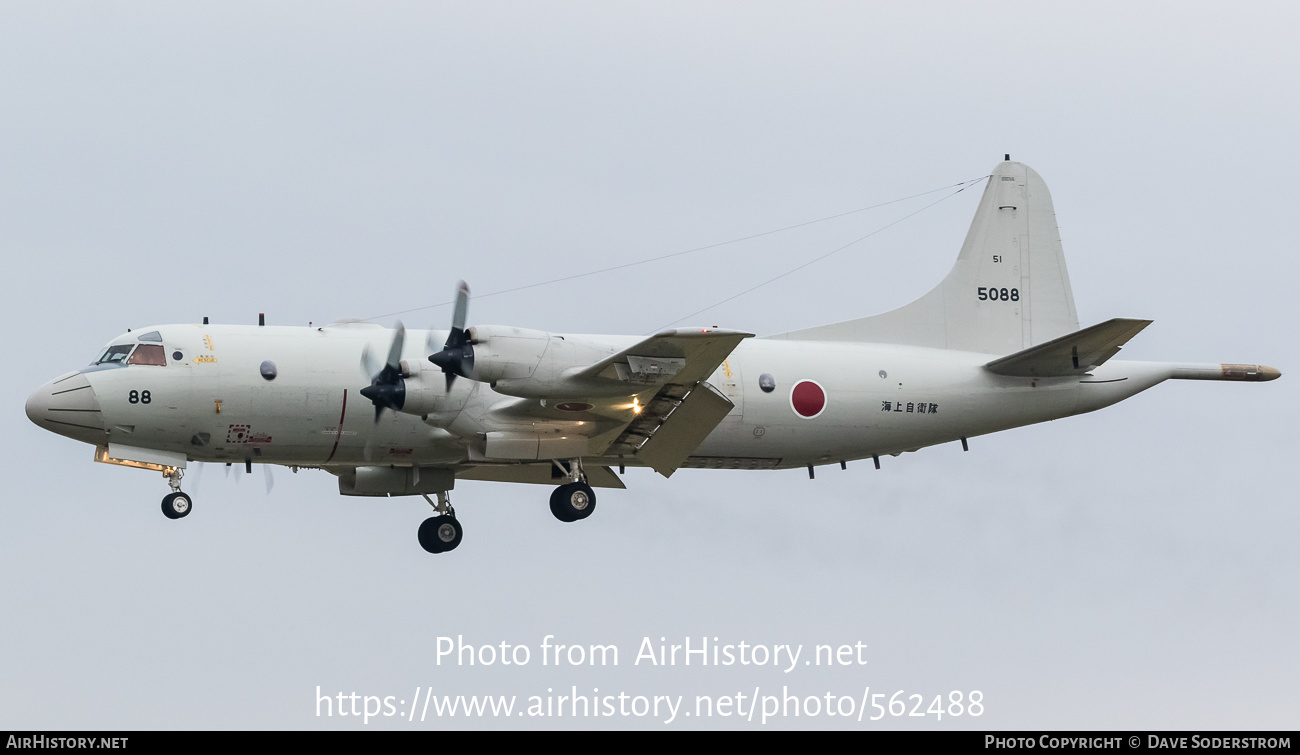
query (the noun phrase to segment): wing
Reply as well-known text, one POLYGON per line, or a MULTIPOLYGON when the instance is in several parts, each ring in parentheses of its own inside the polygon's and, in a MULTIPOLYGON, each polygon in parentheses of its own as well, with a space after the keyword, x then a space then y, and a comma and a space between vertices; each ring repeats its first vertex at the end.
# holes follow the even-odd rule
POLYGON ((643 393, 650 387, 670 384, 689 385, 707 378, 745 338, 754 337, 752 333, 712 329, 675 329, 661 332, 591 365, 571 368, 562 373, 564 381, 602 395, 612 390, 616 395, 629 396, 643 393))
MULTIPOLYGON (((503 424, 526 419, 534 423, 562 423, 570 435, 576 431, 585 437, 583 452, 570 455, 593 456, 649 466, 666 476, 671 475, 735 405, 706 381, 742 340, 754 334, 717 330, 676 330, 661 332, 593 364, 565 370, 564 383, 579 394, 554 406, 527 399, 508 399, 490 408, 492 419, 503 424), (575 404, 587 407, 575 412, 575 404)), ((535 458, 550 458, 545 446, 552 436, 539 435, 541 445, 538 451, 523 451, 535 458)))

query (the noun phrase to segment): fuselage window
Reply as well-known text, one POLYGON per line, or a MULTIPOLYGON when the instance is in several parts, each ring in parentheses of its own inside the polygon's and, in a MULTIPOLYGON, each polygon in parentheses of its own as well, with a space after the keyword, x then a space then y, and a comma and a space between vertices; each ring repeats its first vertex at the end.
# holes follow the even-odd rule
POLYGON ((116 345, 107 347, 95 364, 125 364, 128 357, 134 347, 133 343, 132 344, 116 345))
POLYGON ((131 365, 141 365, 166 366, 166 357, 164 347, 160 345, 140 344, 136 349, 129 359, 127 363, 131 365))

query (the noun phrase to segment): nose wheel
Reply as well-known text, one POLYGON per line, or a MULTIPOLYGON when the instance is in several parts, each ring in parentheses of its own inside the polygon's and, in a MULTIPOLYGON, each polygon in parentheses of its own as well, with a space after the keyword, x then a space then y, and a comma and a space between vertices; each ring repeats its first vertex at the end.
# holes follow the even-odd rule
POLYGON ((168 519, 179 519, 188 515, 192 508, 192 501, 188 495, 182 492, 176 492, 165 496, 162 500, 162 512, 168 519))
POLYGON ((164 472, 164 476, 173 492, 164 497, 161 505, 162 513, 169 519, 179 519, 188 515, 193 507, 192 499, 180 490, 181 482, 183 475, 183 470, 176 467, 167 467, 164 472))

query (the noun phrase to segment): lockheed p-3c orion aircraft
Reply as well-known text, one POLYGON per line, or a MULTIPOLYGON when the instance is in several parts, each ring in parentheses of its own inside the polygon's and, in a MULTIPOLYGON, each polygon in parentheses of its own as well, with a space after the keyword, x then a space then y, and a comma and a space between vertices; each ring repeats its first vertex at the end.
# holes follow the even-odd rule
POLYGON ((173 491, 162 500, 162 512, 172 520, 188 516, 194 503, 181 486, 187 463, 274 464, 326 470, 337 477, 341 494, 365 496, 423 495, 435 511, 418 529, 420 545, 433 554, 457 548, 463 530, 448 497, 457 479, 548 484, 553 516, 568 523, 593 513, 597 488, 622 488, 625 466, 649 467, 666 476, 683 467, 756 470, 807 467, 880 457, 1104 408, 1168 379, 1267 381, 1281 376, 1278 370, 1260 365, 1133 362, 1112 359, 1150 320, 1114 319, 1080 330, 1050 195, 1038 173, 1008 158, 993 170, 954 268, 936 288, 908 305, 884 314, 761 338, 745 332, 707 328, 667 330, 649 337, 560 334, 507 326, 467 326, 468 288, 460 283, 450 331, 408 331, 361 322, 302 327, 177 324, 136 329, 112 340, 93 364, 51 380, 31 395, 25 407, 30 420, 47 430, 93 445, 95 461, 160 471, 173 491))

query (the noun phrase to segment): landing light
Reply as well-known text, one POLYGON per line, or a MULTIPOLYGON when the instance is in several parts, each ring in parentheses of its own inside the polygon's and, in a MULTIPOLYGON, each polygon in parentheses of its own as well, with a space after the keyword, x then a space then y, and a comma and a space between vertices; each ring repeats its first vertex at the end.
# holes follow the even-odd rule
POLYGON ((94 461, 103 463, 162 472, 165 475, 173 475, 177 471, 177 467, 154 463, 112 458, 109 454, 108 448, 103 446, 97 446, 94 457, 94 461))

